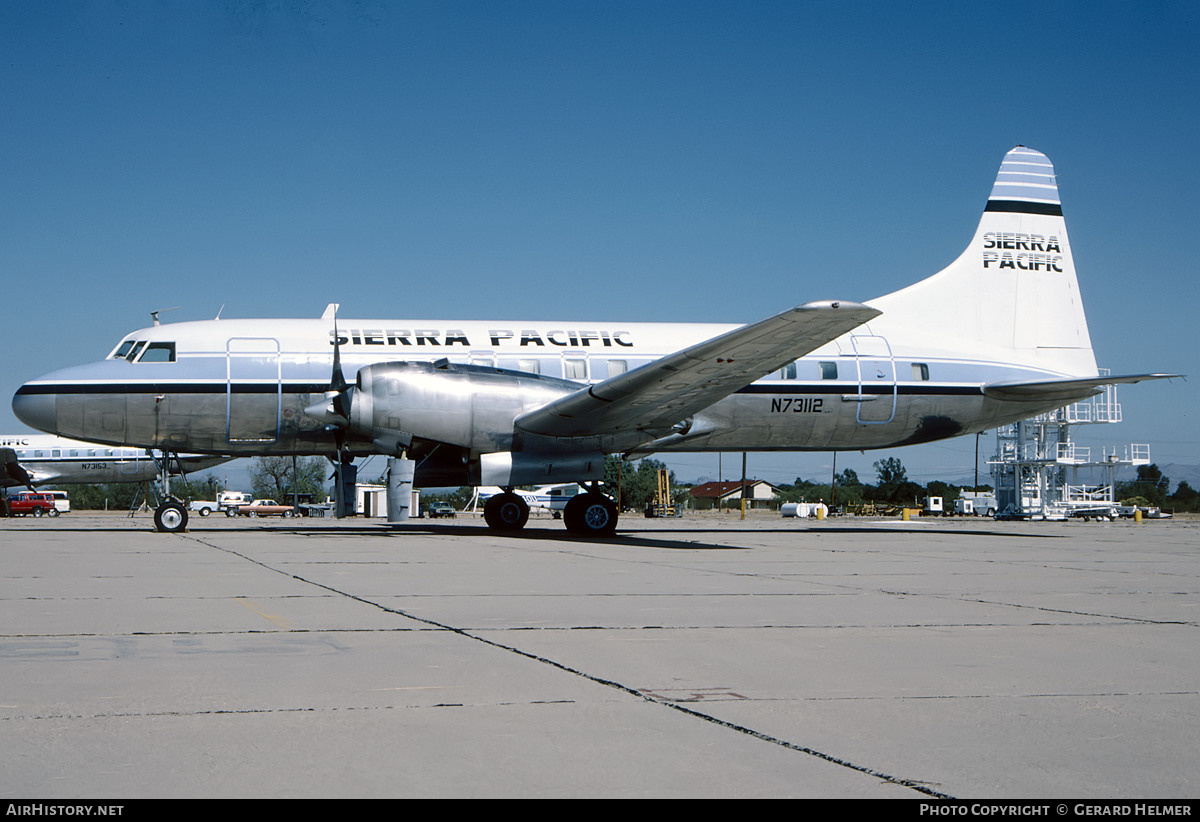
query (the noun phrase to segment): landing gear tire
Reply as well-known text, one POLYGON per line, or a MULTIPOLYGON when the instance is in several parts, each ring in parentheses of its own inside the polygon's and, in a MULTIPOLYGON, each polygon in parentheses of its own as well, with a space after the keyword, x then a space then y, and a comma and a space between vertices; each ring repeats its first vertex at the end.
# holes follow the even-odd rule
POLYGON ((594 537, 610 537, 615 533, 618 517, 617 507, 612 500, 601 494, 591 492, 575 496, 567 504, 563 512, 563 518, 568 531, 579 536, 594 537))
POLYGON ((494 496, 487 500, 484 510, 484 518, 487 525, 493 530, 513 532, 521 530, 526 524, 529 514, 529 507, 523 499, 515 494, 505 492, 494 496))
POLYGON ((161 505, 155 510, 154 519, 157 530, 161 532, 173 533, 185 531, 188 520, 188 513, 181 503, 173 502, 168 502, 161 505))

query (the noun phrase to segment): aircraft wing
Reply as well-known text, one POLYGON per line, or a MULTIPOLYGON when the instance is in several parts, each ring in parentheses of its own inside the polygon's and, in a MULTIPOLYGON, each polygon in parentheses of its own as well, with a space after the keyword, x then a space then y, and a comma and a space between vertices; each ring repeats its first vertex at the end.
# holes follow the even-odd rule
POLYGON ((876 309, 858 303, 829 301, 803 304, 762 321, 744 326, 558 399, 516 418, 516 428, 531 434, 560 438, 580 437, 640 431, 657 438, 693 414, 792 361, 811 352, 881 313, 876 309))
POLYGON ((995 383, 984 385, 982 390, 985 396, 1001 400, 1038 402, 1061 399, 1064 403, 1076 401, 1099 393, 1102 386, 1113 384, 1127 384, 1156 379, 1170 379, 1182 376, 1175 374, 1141 374, 1116 376, 1100 375, 1093 377, 1007 383, 995 383))
POLYGON ((19 463, 14 449, 3 446, 0 450, 0 487, 8 487, 22 485, 33 491, 32 479, 28 473, 19 463))

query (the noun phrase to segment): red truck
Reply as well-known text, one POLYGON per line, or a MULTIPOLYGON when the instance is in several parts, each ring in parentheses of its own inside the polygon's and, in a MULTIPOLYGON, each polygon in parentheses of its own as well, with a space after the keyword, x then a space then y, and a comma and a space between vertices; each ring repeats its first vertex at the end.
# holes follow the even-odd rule
POLYGON ((6 498, 5 502, 9 516, 16 516, 31 515, 38 518, 44 515, 53 517, 58 516, 59 512, 52 494, 46 493, 23 492, 6 498))

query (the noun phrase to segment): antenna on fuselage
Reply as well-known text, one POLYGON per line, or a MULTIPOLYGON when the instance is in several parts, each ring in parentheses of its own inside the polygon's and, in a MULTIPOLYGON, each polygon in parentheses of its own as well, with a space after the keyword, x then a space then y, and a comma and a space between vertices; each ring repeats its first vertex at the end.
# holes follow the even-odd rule
POLYGON ((154 326, 160 326, 159 314, 180 309, 182 306, 176 306, 171 308, 152 311, 150 313, 154 326))

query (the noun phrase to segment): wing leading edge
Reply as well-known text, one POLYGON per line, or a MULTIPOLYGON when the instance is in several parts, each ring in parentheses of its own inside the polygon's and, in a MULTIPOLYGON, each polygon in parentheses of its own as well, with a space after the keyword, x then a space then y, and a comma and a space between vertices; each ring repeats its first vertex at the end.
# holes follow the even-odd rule
POLYGON ((695 413, 790 362, 809 353, 882 313, 878 310, 859 303, 828 301, 803 304, 751 325, 744 326, 583 389, 516 418, 516 428, 529 434, 558 438, 590 437, 639 431, 653 437, 661 436, 695 413))

